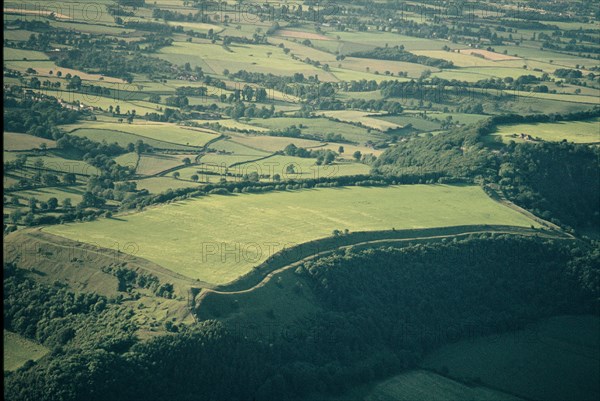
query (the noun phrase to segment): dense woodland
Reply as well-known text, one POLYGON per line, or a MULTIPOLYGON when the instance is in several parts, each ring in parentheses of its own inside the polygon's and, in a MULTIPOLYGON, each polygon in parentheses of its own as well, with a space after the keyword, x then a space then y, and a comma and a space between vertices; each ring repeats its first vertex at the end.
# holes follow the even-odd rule
POLYGON ((52 347, 53 352, 35 364, 31 363, 5 377, 5 397, 11 399, 67 400, 84 399, 91 400, 134 399, 145 400, 214 399, 296 399, 311 392, 334 393, 347 389, 350 383, 366 382, 416 365, 424 353, 440 345, 466 337, 520 328, 537 319, 558 314, 598 313, 600 274, 598 249, 585 244, 497 235, 485 236, 395 248, 345 252, 304 264, 295 271, 298 279, 305 283, 304 291, 314 292, 318 303, 326 310, 298 323, 295 334, 265 339, 246 338, 217 322, 208 321, 188 326, 180 325, 180 332, 144 342, 137 341, 129 334, 135 326, 118 302, 92 295, 75 296, 66 289, 33 283, 23 271, 11 266, 5 267, 4 289, 5 327, 52 347), (48 326, 58 324, 62 330, 49 331, 48 326))

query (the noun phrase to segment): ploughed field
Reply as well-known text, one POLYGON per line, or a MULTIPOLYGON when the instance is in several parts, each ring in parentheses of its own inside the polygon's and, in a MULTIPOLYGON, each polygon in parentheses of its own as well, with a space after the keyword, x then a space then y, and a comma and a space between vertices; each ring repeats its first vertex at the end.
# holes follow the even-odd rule
POLYGON ((49 233, 111 249, 118 249, 149 260, 180 274, 209 284, 222 284, 230 282, 249 272, 275 252, 287 247, 332 235, 333 230, 365 231, 487 224, 510 225, 527 227, 539 225, 522 214, 490 199, 479 186, 406 185, 386 187, 352 187, 273 192, 262 194, 213 195, 149 208, 144 211, 91 222, 50 226, 42 229, 49 233))

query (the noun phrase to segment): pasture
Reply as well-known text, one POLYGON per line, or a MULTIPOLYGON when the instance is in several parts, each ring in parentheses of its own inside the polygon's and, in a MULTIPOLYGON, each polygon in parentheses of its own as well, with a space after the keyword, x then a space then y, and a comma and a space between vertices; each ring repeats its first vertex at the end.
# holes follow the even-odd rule
POLYGON ((324 143, 319 141, 299 138, 279 137, 264 135, 230 134, 232 140, 248 147, 262 150, 270 153, 283 150, 288 144, 293 144, 299 147, 308 148, 314 148, 322 146, 324 143))
POLYGON ((416 370, 400 374, 392 378, 379 383, 369 390, 367 394, 362 399, 366 401, 384 401, 388 400, 407 401, 453 401, 474 400, 497 401, 519 401, 520 398, 481 386, 469 386, 428 371, 420 370, 416 370))
POLYGON ((35 361, 41 358, 49 352, 50 350, 41 345, 10 331, 4 330, 3 334, 4 362, 4 371, 12 371, 16 370, 25 364, 29 360, 35 361))
POLYGON ((183 159, 189 158, 192 163, 198 155, 194 154, 176 154, 154 153, 142 154, 137 165, 136 173, 142 175, 155 175, 167 170, 184 164, 183 159))
POLYGON ((141 137, 156 141, 173 143, 179 145, 197 147, 201 147, 211 140, 217 138, 219 134, 211 130, 206 129, 185 127, 167 123, 135 122, 132 124, 114 122, 87 122, 82 125, 73 125, 72 128, 82 128, 98 130, 120 131, 141 137))
POLYGON ((376 117, 379 119, 396 124, 403 127, 406 127, 410 124, 411 127, 417 130, 424 131, 432 131, 439 130, 441 126, 439 123, 431 120, 427 120, 418 116, 412 115, 401 115, 399 116, 386 116, 376 117))
POLYGON ((87 128, 87 126, 83 124, 82 128, 74 128, 69 133, 73 135, 89 138, 89 139, 100 142, 104 140, 109 143, 113 143, 115 142, 124 147, 131 143, 135 144, 139 140, 140 140, 156 149, 182 150, 193 151, 195 148, 189 146, 168 142, 150 139, 146 137, 134 134, 130 132, 125 132, 118 129, 114 130, 106 129, 87 128))
POLYGON ((131 113, 135 112, 138 116, 148 113, 156 113, 160 107, 159 105, 141 100, 126 100, 118 98, 93 95, 69 91, 54 90, 45 88, 41 90, 37 89, 33 92, 55 97, 69 103, 75 103, 101 110, 108 111, 111 106, 114 108, 119 105, 121 114, 131 113))
POLYGON ((335 162, 329 165, 317 165, 315 158, 304 158, 279 155, 264 159, 240 164, 233 167, 229 171, 234 174, 243 176, 252 172, 256 172, 260 175, 272 177, 277 173, 283 180, 292 179, 296 180, 309 179, 314 179, 364 174, 370 173, 370 167, 364 164, 353 162, 335 162), (291 168, 294 170, 287 170, 291 168))
POLYGON ((33 167, 57 172, 70 173, 85 175, 99 175, 99 170, 90 164, 80 160, 69 159, 59 156, 61 155, 48 153, 48 154, 41 156, 36 156, 28 157, 26 163, 26 167, 33 167))
POLYGON ((30 150, 35 149, 39 149, 44 143, 48 149, 56 147, 56 143, 54 140, 37 137, 28 134, 8 132, 3 132, 3 142, 4 150, 11 151, 30 150))
POLYGON ((222 152, 231 153, 236 155, 245 156, 254 156, 257 158, 267 156, 271 153, 254 147, 250 147, 241 143, 231 140, 220 140, 210 144, 209 148, 222 152))
POLYGON ((598 336, 600 329, 600 318, 592 316, 561 316, 547 319, 531 325, 522 330, 465 340, 445 346, 427 356, 421 366, 439 371, 446 366, 449 377, 461 380, 471 380, 478 379, 485 385, 528 399, 560 400, 569 401, 598 399, 600 395, 600 383, 597 379, 600 375, 600 340, 598 336))
POLYGON ((265 156, 247 155, 224 154, 214 153, 209 153, 202 156, 199 162, 201 166, 212 170, 219 171, 226 168, 236 164, 242 163, 254 160, 264 157, 265 156))
POLYGON ((402 125, 378 118, 378 115, 384 113, 374 113, 355 110, 332 110, 330 111, 323 111, 319 113, 325 116, 352 123, 359 123, 366 127, 382 131, 386 131, 386 130, 402 128, 402 125))
POLYGON ((175 189, 197 187, 200 185, 190 181, 180 180, 176 180, 171 177, 162 177, 153 177, 136 180, 136 188, 139 190, 145 189, 149 192, 155 194, 161 193, 166 191, 170 189, 175 189))
POLYGON ((142 257, 190 278, 213 284, 222 284, 233 281, 248 272, 286 244, 291 245, 330 236, 334 229, 356 231, 434 227, 473 224, 500 224, 530 227, 537 224, 523 215, 490 199, 479 186, 408 185, 387 187, 352 187, 273 192, 264 194, 214 195, 150 208, 142 212, 120 215, 115 219, 102 219, 95 222, 68 224, 46 227, 43 231, 75 240, 110 247, 114 242, 123 243, 133 242, 137 244, 136 256, 142 257))
POLYGON ((188 62, 193 66, 200 66, 203 70, 221 76, 226 69, 233 73, 243 69, 250 72, 259 72, 290 76, 297 72, 306 75, 318 75, 321 81, 337 81, 331 74, 311 65, 293 59, 289 56, 284 54, 280 49, 264 45, 251 45, 231 44, 226 50, 222 45, 207 43, 190 43, 174 42, 172 46, 165 47, 159 52, 158 57, 177 64, 188 62))
MULTIPOLYGON (((32 197, 36 198, 37 200, 46 202, 49 198, 55 197, 61 204, 66 198, 71 199, 73 205, 76 205, 81 202, 85 190, 85 186, 72 186, 68 187, 50 187, 12 192, 11 194, 19 197, 25 201, 32 197)), ((109 202, 109 204, 114 202, 109 202)))
POLYGON ((532 123, 526 124, 504 125, 498 126, 496 132, 490 135, 493 138, 498 138, 506 143, 512 140, 516 142, 523 142, 527 140, 520 138, 520 134, 531 135, 534 139, 539 138, 545 141, 558 142, 564 140, 576 143, 600 143, 600 118, 596 118, 588 121, 565 121, 550 123, 532 123))
MULTIPOLYGON (((248 123, 273 130, 281 130, 289 127, 293 125, 300 128, 302 133, 315 136, 324 140, 329 133, 336 134, 341 134, 344 139, 357 143, 362 144, 369 140, 377 140, 383 137, 383 133, 373 132, 368 132, 366 128, 360 127, 342 122, 334 121, 322 117, 315 118, 281 117, 282 118, 262 119, 251 119, 248 123)), ((364 113, 350 110, 347 113, 364 113)), ((296 138, 287 138, 291 140, 296 138)))

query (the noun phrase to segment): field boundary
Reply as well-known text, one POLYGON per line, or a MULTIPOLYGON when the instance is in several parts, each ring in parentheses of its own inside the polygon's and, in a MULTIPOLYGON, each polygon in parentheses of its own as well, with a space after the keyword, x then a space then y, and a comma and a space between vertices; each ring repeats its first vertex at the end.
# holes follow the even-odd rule
POLYGON ((296 266, 313 259, 330 254, 340 249, 346 249, 350 247, 362 247, 376 245, 394 244, 400 242, 437 240, 449 237, 457 237, 478 234, 504 234, 563 239, 574 239, 561 231, 538 229, 514 226, 490 225, 468 225, 464 226, 456 226, 418 229, 371 231, 362 231, 310 241, 277 252, 264 262, 245 275, 230 283, 216 286, 212 289, 203 289, 200 295, 200 299, 206 296, 207 291, 223 294, 249 292, 266 284, 275 274, 296 266))
MULTIPOLYGON (((144 139, 177 146, 184 148, 192 148, 195 150, 202 150, 206 145, 201 146, 181 144, 152 138, 133 133, 120 130, 112 129, 101 128, 87 127, 79 127, 67 132, 68 134, 72 134, 76 131, 81 130, 91 130, 89 129, 121 133, 137 137, 140 139, 144 139)), ((153 147, 153 149, 161 151, 171 151, 175 149, 169 148, 159 148, 153 147)))
MULTIPOLYGON (((386 238, 350 243, 339 245, 317 252, 274 269, 269 269, 269 260, 260 265, 245 276, 229 284, 209 288, 195 289, 201 291, 193 302, 195 310, 191 313, 197 313, 205 299, 211 295, 230 295, 248 293, 264 286, 275 276, 290 269, 295 268, 311 260, 330 255, 341 250, 369 248, 375 245, 383 246, 387 245, 392 246, 399 243, 424 242, 437 241, 448 238, 459 238, 482 234, 499 234, 558 239, 563 240, 575 240, 566 236, 561 232, 552 232, 515 226, 476 226, 460 226, 425 229, 414 229, 395 231, 358 232, 353 234, 373 234, 384 235, 394 233, 400 235, 422 231, 424 235, 428 232, 435 233, 435 231, 449 231, 443 234, 433 235, 409 236, 401 238, 386 238), (254 280, 254 284, 249 287, 246 285, 251 284, 250 280, 254 280), (269 270, 258 273, 258 269, 269 270), (243 286, 247 288, 239 288, 243 286)), ((302 244, 291 249, 297 248, 307 244, 311 244, 343 237, 331 237, 302 244)))

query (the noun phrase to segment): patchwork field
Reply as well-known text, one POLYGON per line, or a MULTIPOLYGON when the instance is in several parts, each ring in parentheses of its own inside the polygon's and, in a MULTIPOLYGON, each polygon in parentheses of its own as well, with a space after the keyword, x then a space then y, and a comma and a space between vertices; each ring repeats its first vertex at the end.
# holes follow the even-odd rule
POLYGON ((348 122, 355 123, 359 123, 367 127, 378 130, 383 131, 394 129, 402 128, 402 126, 396 123, 388 121, 378 118, 377 113, 372 113, 354 110, 334 110, 332 111, 325 111, 321 112, 322 115, 348 122))
POLYGON ((283 137, 278 137, 263 135, 230 134, 233 138, 234 141, 250 147, 260 149, 266 152, 274 152, 282 150, 287 146, 292 143, 298 147, 309 148, 314 148, 322 146, 324 143, 319 141, 307 139, 283 137))
MULTIPOLYGON (((211 140, 217 138, 219 134, 211 130, 205 129, 184 127, 173 124, 163 123, 137 122, 132 124, 114 122, 87 122, 84 124, 68 126, 73 129, 80 129, 72 133, 82 136, 87 135, 101 135, 98 130, 108 131, 107 135, 114 139, 105 139, 108 141, 116 141, 120 143, 117 136, 114 132, 122 132, 137 136, 145 142, 149 144, 144 138, 155 141, 164 142, 185 146, 201 147, 211 140), (88 132, 81 133, 81 129, 90 130, 94 131, 88 132)), ((130 138, 126 144, 133 141, 130 138)))
POLYGON ((335 77, 319 68, 294 60, 279 49, 270 46, 260 45, 231 45, 226 49, 222 46, 208 42, 202 43, 188 43, 176 42, 171 46, 161 49, 159 57, 177 64, 188 62, 193 66, 198 66, 209 72, 220 75, 227 69, 231 72, 236 72, 240 70, 245 70, 251 72, 262 72, 289 76, 295 73, 302 73, 306 76, 311 75, 318 75, 321 81, 336 81, 335 77))
POLYGON ((4 366, 4 371, 13 371, 24 365, 29 360, 35 361, 47 354, 50 350, 41 345, 27 339, 15 333, 5 330, 3 331, 4 366))
MULTIPOLYGON (((335 134, 340 133, 344 139, 362 144, 369 140, 375 140, 382 137, 383 134, 375 132, 370 133, 364 128, 340 122, 333 121, 325 118, 311 118, 283 117, 282 118, 264 119, 252 119, 248 123, 273 130, 279 130, 287 128, 293 125, 300 128, 303 133, 316 136, 325 140, 326 135, 330 133, 335 134)), ((364 114, 364 112, 349 111, 352 115, 364 114)))
POLYGON ((44 143, 48 149, 56 147, 56 142, 52 140, 33 136, 28 134, 8 132, 3 132, 3 149, 9 151, 25 150, 29 150, 38 148, 44 143))
POLYGON ((153 154, 143 154, 140 158, 139 162, 137 165, 136 173, 142 175, 154 175, 177 166, 184 164, 183 159, 188 158, 193 162, 197 155, 193 154, 164 154, 157 153, 153 154))
POLYGON ((511 56, 490 51, 481 49, 462 49, 457 52, 472 55, 478 55, 483 57, 486 59, 494 61, 516 60, 520 59, 519 57, 511 56))
POLYGON ((587 121, 572 121, 549 123, 503 125, 498 127, 497 132, 491 135, 492 138, 499 138, 504 142, 508 142, 513 139, 516 142, 522 142, 527 140, 520 137, 520 134, 531 135, 534 139, 539 138, 545 141, 549 141, 556 142, 564 140, 577 143, 600 143, 600 120, 599 118, 587 121))
POLYGON ((428 371, 418 370, 401 374, 376 385, 363 399, 366 401, 384 401, 388 400, 407 401, 462 401, 466 400, 493 401, 517 401, 521 398, 480 386, 471 387, 428 371))
POLYGON ((85 175, 99 175, 99 170, 95 167, 83 161, 64 158, 60 156, 49 153, 48 155, 29 157, 27 159, 26 166, 40 168, 59 172, 80 174, 85 175))
POLYGON ((329 236, 334 229, 359 231, 447 226, 473 224, 502 224, 528 227, 536 223, 515 211, 493 201, 479 187, 436 185, 414 185, 382 188, 356 187, 275 192, 260 195, 248 194, 225 196, 210 196, 152 208, 145 211, 89 223, 67 224, 43 228, 46 232, 79 241, 98 244, 110 248, 116 243, 136 243, 139 249, 136 255, 148 259, 180 274, 212 284, 223 284, 236 279, 283 247, 329 236))
POLYGON ((33 196, 40 201, 46 201, 54 196, 61 203, 67 198, 71 199, 73 206, 81 202, 83 195, 85 191, 85 187, 81 186, 72 186, 70 187, 55 187, 34 189, 12 192, 11 195, 16 195, 26 200, 33 196))
POLYGON ((135 111, 139 115, 144 115, 147 113, 154 113, 159 111, 160 106, 156 104, 140 100, 130 100, 116 99, 112 97, 99 96, 70 91, 55 90, 46 88, 41 90, 36 89, 34 92, 54 97, 68 103, 77 103, 85 106, 108 111, 111 106, 115 108, 119 106, 122 114, 135 111))
POLYGON ((181 150, 186 150, 190 151, 197 150, 192 147, 164 141, 155 140, 128 132, 116 130, 89 128, 76 128, 70 132, 70 134, 88 138, 100 142, 104 140, 109 143, 113 143, 115 142, 122 146, 126 146, 130 143, 134 144, 139 140, 140 140, 156 149, 181 150))
POLYGON ((195 187, 199 186, 199 184, 189 181, 180 180, 176 180, 171 177, 152 177, 150 178, 146 178, 135 181, 138 190, 146 189, 151 193, 156 194, 164 192, 170 189, 188 188, 195 187))
POLYGON ((254 147, 249 147, 245 145, 232 140, 221 140, 213 143, 208 147, 217 151, 231 153, 237 155, 250 156, 254 156, 257 158, 267 156, 271 153, 254 147))
POLYGON ((353 162, 336 162, 330 165, 316 165, 316 159, 277 155, 264 159, 241 164, 236 166, 229 171, 243 175, 252 172, 256 172, 260 175, 267 175, 271 176, 278 174, 284 179, 316 179, 321 178, 365 174, 370 173, 370 167, 364 164, 353 162), (288 168, 294 169, 288 172, 288 168))

